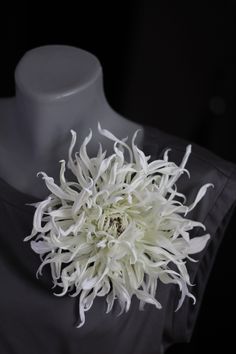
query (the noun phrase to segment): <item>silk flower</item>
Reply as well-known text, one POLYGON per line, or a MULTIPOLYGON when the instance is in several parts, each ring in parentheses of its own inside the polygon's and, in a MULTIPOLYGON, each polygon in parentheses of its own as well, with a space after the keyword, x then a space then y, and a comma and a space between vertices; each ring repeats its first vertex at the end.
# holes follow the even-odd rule
POLYGON ((62 292, 53 294, 61 297, 68 293, 71 297, 80 296, 79 301, 80 322, 77 329, 85 324, 85 312, 90 309, 96 296, 106 296, 107 314, 112 310, 115 299, 119 300, 121 314, 130 308, 132 296, 135 295, 140 301, 139 309, 143 310, 146 302, 161 310, 161 303, 157 300, 158 294, 157 287, 158 281, 167 284, 172 283, 179 286, 181 294, 176 312, 181 306, 186 296, 191 297, 195 304, 196 300, 189 290, 191 283, 185 261, 197 262, 190 256, 203 250, 210 237, 209 233, 193 238, 189 235, 193 228, 199 227, 205 230, 205 226, 201 223, 187 218, 187 214, 200 202, 212 184, 208 183, 200 188, 192 204, 186 206, 186 197, 178 192, 176 182, 183 173, 190 175, 185 166, 191 153, 191 145, 187 146, 185 154, 179 166, 169 160, 168 156, 170 149, 166 150, 162 159, 155 160, 149 163, 151 156, 145 156, 144 152, 135 145, 135 139, 140 128, 132 136, 132 149, 125 142, 127 138, 120 140, 98 123, 98 132, 114 142, 114 154, 107 157, 100 143, 97 157, 89 158, 86 148, 92 137, 91 129, 73 160, 72 154, 77 138, 76 132, 71 129, 72 138, 69 149, 67 166, 75 177, 75 181, 67 181, 65 177, 66 165, 65 160, 60 160, 60 186, 55 183, 53 178, 42 171, 37 173, 41 175, 50 193, 46 199, 29 205, 35 206, 32 231, 23 241, 31 240, 30 244, 33 251, 39 254, 42 262, 35 276, 42 275, 42 269, 46 264, 50 265, 53 284, 62 288, 62 292), (125 147, 129 154, 129 162, 124 158, 125 147))

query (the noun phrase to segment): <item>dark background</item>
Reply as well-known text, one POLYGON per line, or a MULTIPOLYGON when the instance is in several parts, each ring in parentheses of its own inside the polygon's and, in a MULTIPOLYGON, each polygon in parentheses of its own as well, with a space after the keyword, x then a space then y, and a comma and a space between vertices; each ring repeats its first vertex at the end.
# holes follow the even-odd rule
MULTIPOLYGON (((28 7, 20 10, 6 9, 0 13, 0 40, 1 44, 0 67, 0 96, 5 97, 14 95, 14 70, 17 63, 27 50, 44 44, 66 44, 82 48, 96 55, 102 64, 104 75, 104 88, 107 99, 113 108, 131 120, 155 126, 165 131, 193 141, 207 148, 226 159, 236 162, 235 146, 236 142, 234 123, 235 118, 234 95, 234 76, 235 60, 233 53, 235 40, 234 33, 234 18, 233 1, 201 1, 161 1, 147 2, 143 1, 111 2, 103 6, 100 1, 98 6, 91 3, 86 9, 78 2, 76 7, 57 4, 52 11, 39 2, 34 4, 34 9, 28 7)), ((233 283, 235 275, 233 268, 235 227, 234 216, 228 229, 219 253, 208 284, 198 320, 191 343, 175 345, 169 350, 168 354, 181 353, 207 353, 215 347, 226 351, 233 343, 234 312, 233 283)))

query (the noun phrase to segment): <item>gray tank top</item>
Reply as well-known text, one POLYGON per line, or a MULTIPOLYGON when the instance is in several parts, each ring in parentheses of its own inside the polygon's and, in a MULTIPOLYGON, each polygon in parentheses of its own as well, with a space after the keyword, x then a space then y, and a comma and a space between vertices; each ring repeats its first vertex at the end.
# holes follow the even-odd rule
MULTIPOLYGON (((189 203, 193 200, 200 186, 211 181, 215 186, 191 213, 188 217, 204 223, 212 237, 206 248, 196 256, 200 262, 187 264, 192 283, 196 284, 191 290, 197 301, 194 306, 191 299, 186 298, 180 310, 175 312, 179 298, 178 286, 158 284, 157 297, 163 307, 160 311, 150 304, 145 304, 144 311, 139 311, 139 302, 136 297, 132 298, 130 310, 117 317, 121 307, 115 303, 111 312, 106 314, 105 296, 95 298, 93 305, 86 315, 86 321, 83 327, 77 329, 79 303, 77 298, 67 296, 57 297, 53 295, 50 269, 45 267, 42 276, 37 279, 35 275, 41 262, 38 255, 33 252, 28 243, 23 242, 24 237, 31 233, 33 216, 35 208, 25 204, 39 201, 38 199, 17 190, 0 178, 0 274, 1 278, 0 307, 0 354, 93 354, 162 354, 173 344, 179 342, 187 342, 191 339, 206 285, 218 250, 236 202, 236 165, 222 159, 203 148, 192 143, 192 150, 187 167, 191 174, 191 178, 182 176, 178 182, 178 190, 185 194, 189 203)), ((169 159, 179 164, 184 154, 188 142, 163 132, 154 127, 144 125, 144 153, 151 156, 150 161, 160 158, 167 147, 171 148, 169 159)), ((195 229, 193 236, 197 235, 198 229, 195 229)))

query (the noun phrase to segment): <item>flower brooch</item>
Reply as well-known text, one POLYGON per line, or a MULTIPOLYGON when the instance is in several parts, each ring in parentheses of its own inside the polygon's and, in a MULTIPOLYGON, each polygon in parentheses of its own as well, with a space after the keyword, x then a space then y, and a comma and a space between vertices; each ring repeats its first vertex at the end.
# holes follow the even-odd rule
POLYGON ((77 328, 85 324, 85 312, 90 309, 96 296, 106 296, 107 314, 111 311, 115 299, 118 299, 121 309, 119 315, 130 308, 132 295, 136 295, 140 302, 139 309, 143 311, 144 303, 150 303, 160 310, 161 306, 155 296, 158 281, 177 284, 182 292, 176 311, 180 308, 186 296, 191 297, 195 304, 196 298, 187 290, 191 283, 185 263, 187 259, 194 261, 190 256, 203 250, 210 237, 209 233, 199 237, 190 238, 189 233, 194 227, 206 228, 202 223, 186 218, 187 214, 192 210, 203 197, 211 184, 205 184, 199 190, 193 203, 187 207, 185 196, 177 191, 176 182, 183 172, 189 173, 185 166, 191 152, 191 145, 187 146, 185 155, 179 166, 168 160, 168 149, 164 154, 163 159, 155 160, 148 164, 151 155, 147 156, 134 144, 139 128, 134 134, 132 140, 132 149, 125 143, 127 137, 119 141, 110 131, 101 128, 98 121, 98 132, 114 142, 114 154, 106 158, 100 143, 97 156, 92 158, 87 155, 86 146, 92 138, 92 129, 73 159, 72 154, 77 135, 75 131, 71 129, 72 139, 69 149, 67 166, 75 176, 75 180, 68 182, 65 177, 65 160, 60 160, 60 186, 54 183, 54 179, 43 172, 38 172, 37 176, 41 174, 50 193, 45 200, 32 204, 36 209, 34 215, 32 233, 23 240, 28 241, 36 236, 35 240, 31 240, 31 248, 39 255, 42 262, 36 273, 42 275, 42 269, 46 264, 50 264, 53 283, 62 288, 62 292, 54 295, 62 296, 69 292, 74 291, 70 296, 74 297, 80 294, 79 309, 81 321, 77 328), (124 147, 129 151, 130 163, 124 160, 124 147))

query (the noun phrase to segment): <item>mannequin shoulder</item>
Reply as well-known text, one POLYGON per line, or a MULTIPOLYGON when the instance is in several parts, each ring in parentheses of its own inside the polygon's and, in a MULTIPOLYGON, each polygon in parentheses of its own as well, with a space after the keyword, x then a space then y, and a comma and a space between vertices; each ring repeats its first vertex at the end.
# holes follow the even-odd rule
POLYGON ((186 139, 181 138, 177 136, 170 134, 160 130, 155 127, 148 126, 147 128, 149 133, 155 136, 156 142, 159 147, 159 155, 162 155, 166 149, 171 149, 169 156, 176 162, 180 162, 186 150, 186 148, 189 144, 192 146, 191 151, 190 157, 186 167, 188 168, 192 168, 195 166, 199 171, 199 168, 206 172, 210 170, 214 170, 221 174, 229 177, 235 175, 236 168, 236 164, 230 161, 224 159, 208 149, 186 139))

